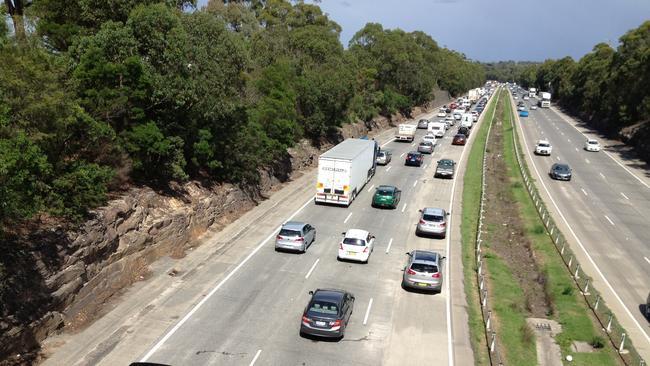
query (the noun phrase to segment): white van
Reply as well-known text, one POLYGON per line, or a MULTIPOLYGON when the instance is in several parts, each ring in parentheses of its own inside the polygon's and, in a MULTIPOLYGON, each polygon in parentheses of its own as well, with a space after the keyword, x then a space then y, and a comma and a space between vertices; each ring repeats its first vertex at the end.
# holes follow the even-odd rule
POLYGON ((429 132, 437 137, 442 138, 444 135, 446 131, 446 125, 445 123, 437 122, 430 122, 428 125, 428 130, 429 132))
POLYGON ((473 117, 471 113, 466 113, 462 115, 460 126, 466 127, 471 129, 473 125, 473 117))

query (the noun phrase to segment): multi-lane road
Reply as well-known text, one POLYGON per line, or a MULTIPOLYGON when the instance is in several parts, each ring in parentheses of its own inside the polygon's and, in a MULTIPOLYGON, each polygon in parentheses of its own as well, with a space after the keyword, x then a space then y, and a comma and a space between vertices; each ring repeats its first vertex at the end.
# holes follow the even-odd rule
MULTIPOLYGON (((246 365, 402 365, 407 358, 410 363, 473 364, 463 297, 459 230, 461 181, 459 177, 447 180, 433 178, 436 161, 443 157, 458 161, 461 176, 470 146, 451 146, 451 139, 456 129, 454 125, 440 141, 433 155, 425 155, 423 167, 404 166, 405 154, 414 149, 426 130, 418 130, 415 143, 393 142, 393 130, 376 137, 383 149, 392 150, 393 162, 380 168, 349 208, 313 204, 315 173, 310 173, 291 184, 257 209, 256 217, 244 216, 228 245, 204 245, 189 256, 187 267, 193 269, 176 280, 163 278, 150 284, 140 283, 126 295, 128 300, 77 336, 68 338, 66 343, 54 352, 46 364, 112 365, 141 360, 173 365, 225 364, 246 365), (354 309, 344 340, 334 342, 299 337, 300 316, 309 298, 308 291, 317 288, 339 288, 352 292, 356 298, 354 309), (415 249, 435 250, 448 257, 443 268, 445 277, 442 293, 433 295, 404 291, 400 285, 407 252, 415 249), (291 219, 308 222, 317 228, 317 239, 304 254, 274 252, 273 240, 280 224, 291 219), (336 259, 341 233, 352 228, 366 229, 376 236, 376 245, 368 264, 340 262, 336 259), (415 231, 420 209, 425 206, 443 208, 452 212, 447 239, 416 237, 415 231), (402 190, 401 202, 395 210, 371 208, 373 188, 381 184, 395 185, 402 190), (137 293, 159 292, 155 299, 138 300, 137 293)), ((162 263, 155 271, 168 270, 169 263, 162 263)))
POLYGON ((650 291, 650 229, 647 222, 650 215, 650 180, 644 172, 626 164, 624 160, 608 148, 612 142, 603 139, 554 108, 541 108, 537 110, 531 110, 529 118, 520 118, 519 129, 523 134, 522 143, 527 153, 527 159, 533 163, 532 171, 539 183, 540 191, 547 196, 547 206, 557 214, 559 223, 565 227, 565 236, 577 246, 574 250, 587 270, 591 274, 611 309, 615 312, 633 340, 637 349, 645 359, 650 359, 650 342, 648 321, 640 311, 650 291), (550 180, 548 173, 552 164, 558 162, 568 163, 574 172, 571 182, 550 180), (552 156, 533 156, 533 150, 538 139, 548 139, 553 147, 552 156), (599 139, 605 150, 598 152, 588 152, 583 148, 587 137, 599 139))

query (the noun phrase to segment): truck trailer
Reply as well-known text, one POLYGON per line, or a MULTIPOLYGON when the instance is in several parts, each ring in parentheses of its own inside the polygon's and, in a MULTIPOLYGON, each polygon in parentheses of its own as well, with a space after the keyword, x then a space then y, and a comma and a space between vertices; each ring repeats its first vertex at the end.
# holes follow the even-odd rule
POLYGON ((317 191, 315 197, 315 203, 330 203, 340 205, 349 206, 370 179, 374 176, 376 169, 376 158, 379 151, 379 147, 376 141, 364 139, 347 139, 321 155, 318 162, 317 191))
POLYGON ((395 138, 398 141, 406 141, 411 142, 414 140, 417 127, 416 125, 406 124, 400 124, 398 127, 398 132, 395 138))
POLYGON ((552 93, 545 92, 541 92, 540 95, 540 99, 539 106, 542 108, 550 108, 551 94, 552 93))

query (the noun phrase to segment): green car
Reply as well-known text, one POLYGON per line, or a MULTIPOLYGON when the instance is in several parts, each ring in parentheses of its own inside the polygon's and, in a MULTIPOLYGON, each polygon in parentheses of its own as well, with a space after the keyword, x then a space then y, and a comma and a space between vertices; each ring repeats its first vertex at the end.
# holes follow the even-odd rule
POLYGON ((401 195, 401 191, 397 188, 393 186, 385 185, 380 185, 376 190, 372 202, 372 207, 385 207, 396 208, 399 203, 401 195))

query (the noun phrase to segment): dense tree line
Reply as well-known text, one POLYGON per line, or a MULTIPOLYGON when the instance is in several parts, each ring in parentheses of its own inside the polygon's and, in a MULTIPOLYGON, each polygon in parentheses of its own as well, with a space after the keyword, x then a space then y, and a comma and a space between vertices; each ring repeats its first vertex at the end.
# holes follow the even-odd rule
POLYGON ((548 60, 539 64, 518 63, 511 72, 500 69, 507 77, 501 78, 495 77, 499 73, 492 73, 490 68, 486 68, 487 78, 494 77, 501 80, 516 81, 526 87, 536 87, 541 90, 551 92, 554 99, 572 112, 578 114, 605 132, 616 133, 626 126, 650 120, 650 21, 646 21, 637 28, 629 31, 620 38, 616 50, 606 43, 598 43, 591 51, 576 62, 570 57, 554 60, 548 60))
POLYGON ((80 220, 88 210, 102 204, 110 191, 130 182, 158 185, 195 178, 249 184, 257 182, 259 168, 274 161, 299 139, 307 138, 318 141, 331 135, 341 124, 405 110, 431 100, 436 87, 457 94, 484 82, 484 69, 462 55, 438 46, 426 33, 384 29, 378 24, 368 24, 353 37, 347 51, 339 41, 340 26, 327 17, 317 5, 283 0, 210 1, 206 9, 196 10, 194 0, 35 0, 28 2, 13 0, 4 3, 20 5, 19 14, 15 8, 4 14, 15 20, 13 33, 0 21, 0 163, 0 228, 40 213, 80 220))

